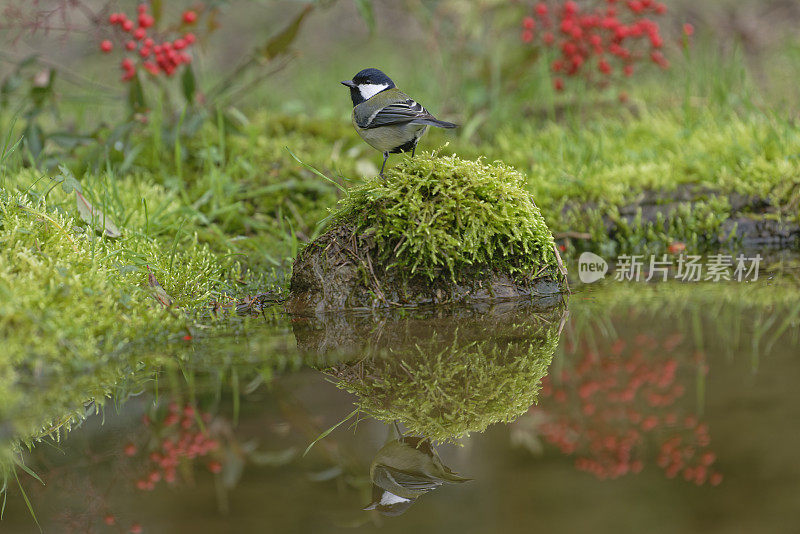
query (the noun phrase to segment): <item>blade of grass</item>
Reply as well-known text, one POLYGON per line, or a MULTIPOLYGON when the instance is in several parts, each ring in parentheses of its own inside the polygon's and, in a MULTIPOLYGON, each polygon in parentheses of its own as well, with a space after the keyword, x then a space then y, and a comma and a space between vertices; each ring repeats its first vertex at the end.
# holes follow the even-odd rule
POLYGON ((320 171, 314 167, 300 160, 287 145, 286 149, 294 160, 318 176, 329 182, 335 186, 344 193, 349 196, 349 191, 343 186, 337 182, 328 177, 320 171))
POLYGON ((358 409, 353 410, 346 418, 337 423, 323 432, 312 442, 309 445, 305 450, 302 456, 305 457, 315 444, 323 439, 333 432, 337 428, 344 423, 350 419, 358 413, 358 409))
POLYGON ((29 512, 34 520, 41 533, 43 530, 40 524, 30 501, 23 487, 15 469, 11 468, 13 472, 22 496, 25 502, 29 512))

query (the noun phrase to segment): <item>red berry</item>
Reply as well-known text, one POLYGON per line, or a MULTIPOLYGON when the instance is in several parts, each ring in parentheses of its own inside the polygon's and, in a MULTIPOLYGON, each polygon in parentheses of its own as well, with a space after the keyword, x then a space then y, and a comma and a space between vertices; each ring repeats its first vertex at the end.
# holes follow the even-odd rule
POLYGON ((196 21, 197 17, 197 13, 196 12, 191 10, 188 10, 183 13, 183 21, 187 24, 192 24, 196 21))
POLYGON ((533 39, 534 35, 532 31, 528 29, 524 29, 521 35, 521 39, 523 43, 530 43, 533 39))
POLYGON ((701 461, 704 465, 708 466, 714 463, 716 459, 715 453, 711 452, 706 452, 702 457, 701 461))
POLYGON ((184 37, 185 40, 187 44, 191 45, 192 44, 196 41, 196 36, 192 33, 187 33, 184 37))
POLYGON ((122 29, 127 32, 129 32, 133 29, 134 25, 133 21, 125 19, 122 23, 122 29))
POLYGON ((139 523, 135 523, 131 525, 130 530, 129 529, 130 534, 141 534, 143 530, 141 525, 139 523))
POLYGON ((110 52, 113 48, 113 43, 109 40, 105 40, 101 42, 100 48, 102 52, 106 53, 110 52))
POLYGON ((535 21, 533 17, 528 16, 523 19, 523 26, 525 29, 530 30, 534 29, 535 25, 535 21))
POLYGON ((135 47, 137 46, 135 41, 130 40, 125 43, 125 47, 128 51, 132 51, 137 48, 135 47))
POLYGON ((143 28, 137 28, 133 33, 133 37, 137 40, 141 40, 145 38, 146 34, 146 30, 143 28))
MULTIPOLYGON (((124 454, 129 457, 136 455, 137 451, 137 447, 132 443, 130 443, 125 446, 124 450, 124 454)), ((125 70, 130 70, 126 68, 125 70)), ((123 63, 124 65, 124 60, 123 63)))
POLYGON ((104 521, 106 525, 110 526, 114 525, 116 521, 114 516, 109 514, 105 516, 104 521))
POLYGON ((112 13, 109 17, 108 22, 112 25, 114 25, 120 22, 120 15, 117 13, 112 13))
POLYGON ((148 8, 147 4, 144 4, 144 3, 137 6, 137 12, 141 14, 146 12, 148 8))
POLYGON ((689 23, 685 23, 683 26, 683 33, 687 36, 691 36, 693 35, 695 30, 693 25, 689 23))
POLYGON ((222 465, 220 462, 216 461, 212 461, 207 464, 208 469, 213 473, 220 473, 222 470, 222 465))
POLYGON ((554 81, 554 87, 556 91, 563 91, 564 87, 564 83, 563 79, 557 77, 554 81))

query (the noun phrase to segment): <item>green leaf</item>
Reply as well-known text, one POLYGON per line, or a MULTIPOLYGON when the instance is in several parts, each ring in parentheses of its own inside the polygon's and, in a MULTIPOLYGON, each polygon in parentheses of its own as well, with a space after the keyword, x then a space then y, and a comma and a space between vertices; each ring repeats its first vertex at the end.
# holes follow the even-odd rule
POLYGON ((187 65, 184 70, 181 80, 182 84, 183 95, 188 104, 194 104, 194 97, 196 89, 196 79, 193 70, 190 65, 187 65))
POLYGON ((257 50, 257 53, 267 59, 272 59, 286 53, 296 37, 304 19, 310 13, 314 6, 309 4, 301 11, 289 25, 276 35, 269 39, 264 46, 257 50))
POLYGON ((56 71, 52 67, 39 72, 34 76, 30 91, 30 97, 35 108, 41 108, 48 99, 52 98, 53 94, 53 89, 56 76, 56 71))
POLYGON ((30 153, 34 159, 38 159, 43 150, 44 140, 44 134, 41 129, 37 124, 30 122, 27 126, 24 133, 25 143, 30 153))
POLYGON ((70 170, 70 169, 63 165, 59 165, 59 170, 62 172, 55 179, 60 179, 62 189, 67 195, 73 191, 76 191, 82 194, 82 187, 70 170))
POLYGON ((369 28, 370 32, 374 32, 375 28, 375 19, 374 14, 373 5, 371 0, 355 0, 355 4, 360 16, 365 22, 369 28))
POLYGON ((144 92, 139 75, 137 74, 129 81, 128 96, 128 102, 130 110, 134 113, 143 111, 146 107, 144 92))
POLYGON ((87 146, 93 143, 94 139, 90 136, 74 134, 69 132, 53 132, 48 135, 48 140, 67 150, 72 150, 81 145, 87 146))
POLYGON ((106 236, 113 238, 117 238, 121 236, 121 232, 111 218, 107 216, 101 211, 95 207, 85 198, 81 192, 75 190, 76 196, 76 203, 78 211, 82 220, 94 228, 98 231, 104 232, 106 236))

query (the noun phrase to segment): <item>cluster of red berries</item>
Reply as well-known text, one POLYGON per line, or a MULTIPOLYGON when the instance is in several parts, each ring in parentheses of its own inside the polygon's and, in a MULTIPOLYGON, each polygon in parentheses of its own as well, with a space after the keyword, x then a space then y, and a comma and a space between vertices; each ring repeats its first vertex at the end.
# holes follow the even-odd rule
MULTIPOLYGON (((108 17, 108 22, 112 27, 116 27, 123 32, 125 50, 136 54, 133 59, 126 57, 122 60, 120 65, 123 72, 122 81, 129 81, 135 76, 138 64, 153 76, 164 74, 170 77, 181 65, 190 63, 192 59, 188 51, 196 41, 195 35, 188 31, 180 37, 172 40, 158 36, 154 36, 149 33, 155 24, 155 18, 149 13, 147 4, 140 4, 137 9, 138 13, 136 21, 130 19, 123 13, 113 13, 108 17)), ((197 12, 188 9, 182 16, 182 26, 193 25, 197 19, 197 12)), ((110 53, 114 47, 114 43, 109 39, 101 41, 100 48, 104 53, 110 53)))
POLYGON ((610 77, 619 73, 630 77, 634 72, 636 63, 646 58, 665 69, 670 65, 661 50, 664 44, 659 25, 651 17, 663 15, 667 10, 666 5, 654 0, 598 0, 583 10, 576 1, 570 1, 555 3, 540 2, 533 7, 533 15, 524 17, 521 38, 524 43, 530 43, 536 40, 545 46, 559 50, 560 56, 552 62, 551 69, 555 73, 554 86, 559 91, 564 89, 564 76, 572 77, 582 75, 591 83, 606 85, 610 77))
POLYGON ((592 349, 584 349, 582 358, 573 371, 563 371, 557 386, 549 376, 543 380, 541 394, 543 398, 556 400, 556 404, 543 403, 542 407, 533 408, 545 414, 545 420, 540 429, 545 440, 556 446, 565 454, 578 454, 575 464, 578 469, 591 473, 601 479, 614 478, 641 471, 644 467, 642 456, 646 437, 663 441, 657 463, 671 479, 682 471, 685 479, 700 485, 709 482, 714 485, 721 483, 722 475, 710 470, 717 457, 709 450, 710 438, 707 425, 690 416, 681 418, 673 405, 685 392, 684 386, 676 382, 678 364, 675 358, 659 356, 675 350, 684 341, 681 333, 675 333, 660 342, 644 334, 636 337, 632 348, 622 339, 615 340, 603 358, 592 349))
MULTIPOLYGON (((143 491, 152 491, 158 482, 163 481, 170 484, 175 483, 177 466, 183 461, 207 457, 219 448, 219 442, 200 429, 197 419, 197 414, 207 424, 212 418, 210 413, 197 413, 193 406, 187 405, 181 408, 175 403, 170 403, 167 413, 157 429, 159 437, 158 447, 149 453, 147 475, 135 482, 136 488, 143 491)), ((219 473, 222 469, 222 464, 216 460, 208 460, 206 466, 213 473, 219 473)), ((128 443, 124 449, 124 455, 131 457, 136 456, 139 450, 134 443, 128 443)), ((143 424, 147 427, 155 427, 154 423, 146 414, 143 418, 143 424)))

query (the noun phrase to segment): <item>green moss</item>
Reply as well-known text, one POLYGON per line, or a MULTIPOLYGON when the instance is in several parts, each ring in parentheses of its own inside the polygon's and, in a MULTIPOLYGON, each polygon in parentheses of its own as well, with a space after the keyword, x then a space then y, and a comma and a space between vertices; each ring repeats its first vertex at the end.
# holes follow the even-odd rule
POLYGON ((670 241, 681 240, 696 244, 695 250, 713 250, 723 244, 717 233, 722 222, 737 214, 731 208, 729 198, 754 199, 753 204, 769 203, 766 212, 749 213, 746 205, 743 212, 756 218, 776 217, 790 224, 800 224, 800 211, 796 209, 800 184, 800 130, 790 120, 768 110, 730 110, 723 114, 713 109, 691 107, 687 109, 653 110, 641 108, 638 116, 599 117, 589 121, 535 123, 524 122, 499 129, 492 142, 475 146, 468 143, 455 143, 450 149, 464 156, 482 155, 502 160, 528 174, 528 188, 554 232, 591 233, 591 240, 579 244, 590 249, 615 248, 620 252, 662 251, 670 241), (627 222, 627 227, 617 227, 620 210, 637 208, 646 198, 668 218, 658 225, 648 218, 627 222))
POLYGON ((359 231, 374 236, 383 261, 394 257, 394 267, 409 275, 420 275, 432 280, 444 272, 455 280, 467 271, 494 269, 525 277, 545 270, 554 275, 556 268, 554 240, 532 197, 524 188, 525 177, 513 168, 499 162, 491 164, 464 160, 457 157, 425 153, 413 158, 407 156, 387 171, 385 180, 377 176, 355 189, 343 200, 333 216, 336 220, 352 222, 359 231))
POLYGON ((563 310, 557 309, 546 313, 532 314, 528 311, 496 316, 482 314, 478 320, 462 319, 437 327, 428 335, 419 334, 425 326, 411 322, 412 328, 382 324, 380 342, 385 335, 392 340, 368 347, 358 363, 326 371, 336 378, 337 386, 358 396, 357 407, 367 415, 386 422, 401 421, 411 432, 439 441, 451 441, 474 432, 481 432, 494 423, 512 421, 525 412, 536 402, 541 380, 546 374, 559 340, 561 314, 563 310), (487 340, 487 330, 493 333, 487 340))

